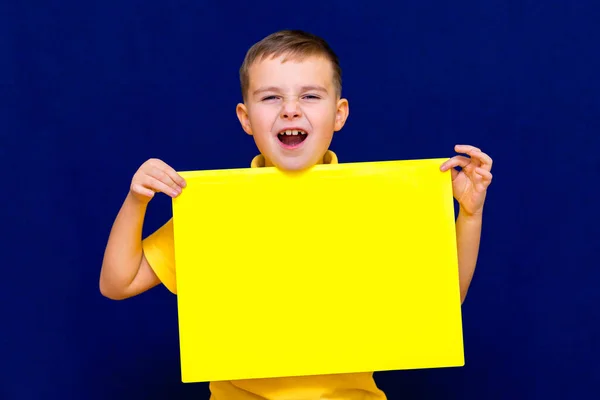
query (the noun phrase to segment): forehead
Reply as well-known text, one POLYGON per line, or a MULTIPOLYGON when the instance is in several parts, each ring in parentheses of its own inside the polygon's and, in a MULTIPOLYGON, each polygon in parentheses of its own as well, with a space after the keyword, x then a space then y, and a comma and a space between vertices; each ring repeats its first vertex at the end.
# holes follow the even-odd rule
POLYGON ((272 85, 284 87, 312 84, 328 87, 333 86, 333 69, 331 63, 326 58, 318 56, 309 56, 301 58, 294 58, 283 56, 273 58, 269 57, 262 60, 257 60, 248 70, 249 83, 251 89, 267 85, 272 85))

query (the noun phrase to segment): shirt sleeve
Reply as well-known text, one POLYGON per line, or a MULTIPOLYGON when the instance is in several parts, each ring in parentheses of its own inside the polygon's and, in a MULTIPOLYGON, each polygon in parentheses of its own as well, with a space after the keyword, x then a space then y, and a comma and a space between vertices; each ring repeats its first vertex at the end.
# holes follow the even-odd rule
POLYGON ((173 223, 171 219, 153 233, 143 240, 142 245, 144 254, 149 264, 163 285, 173 294, 177 294, 176 281, 176 275, 174 249, 173 223))

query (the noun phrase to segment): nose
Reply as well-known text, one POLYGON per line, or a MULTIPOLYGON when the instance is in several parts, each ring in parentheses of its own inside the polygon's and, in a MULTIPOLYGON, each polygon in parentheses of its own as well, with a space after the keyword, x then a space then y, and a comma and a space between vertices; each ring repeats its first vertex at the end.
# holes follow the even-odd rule
POLYGON ((288 119, 292 120, 301 117, 301 111, 297 104, 297 102, 293 100, 289 100, 284 103, 281 110, 280 117, 283 119, 288 119))

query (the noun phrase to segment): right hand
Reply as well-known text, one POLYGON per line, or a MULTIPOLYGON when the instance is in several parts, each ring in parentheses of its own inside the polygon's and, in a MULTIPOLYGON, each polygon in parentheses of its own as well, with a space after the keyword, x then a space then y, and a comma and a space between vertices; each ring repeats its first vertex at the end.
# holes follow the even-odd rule
POLYGON ((158 159, 150 159, 142 164, 133 177, 131 182, 130 193, 138 200, 146 204, 154 197, 155 193, 161 192, 166 194, 173 198, 177 197, 182 191, 186 184, 185 180, 171 167, 164 162, 158 159))

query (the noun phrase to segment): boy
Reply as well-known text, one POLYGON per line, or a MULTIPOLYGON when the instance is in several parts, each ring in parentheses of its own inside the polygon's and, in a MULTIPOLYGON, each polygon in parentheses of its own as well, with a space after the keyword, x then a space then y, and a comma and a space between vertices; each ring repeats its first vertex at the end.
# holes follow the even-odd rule
MULTIPOLYGON (((285 170, 301 170, 319 163, 337 163, 337 155, 328 149, 334 133, 343 127, 349 112, 348 101, 341 97, 341 72, 336 55, 322 38, 299 31, 281 31, 265 38, 249 50, 240 71, 243 102, 237 106, 236 113, 242 127, 246 133, 254 137, 259 153, 250 163, 253 168, 272 166, 285 170)), ((156 193, 161 192, 173 197, 178 196, 185 187, 185 181, 168 165, 161 160, 151 159, 144 163, 132 178, 130 190, 117 216, 110 234, 100 275, 100 289, 103 295, 112 299, 125 299, 139 294, 161 283, 176 294, 172 220, 168 222, 147 238, 142 241, 142 226, 147 205, 156 193)), ((457 155, 440 165, 442 172, 451 169, 454 195, 460 205, 460 211, 456 222, 460 281, 461 301, 465 298, 474 271, 478 253, 483 207, 487 188, 491 182, 491 159, 477 148, 470 146, 456 146, 455 151, 471 156, 457 155), (457 166, 463 167, 460 173, 456 170, 457 166)), ((385 394, 376 386, 371 373, 344 374, 210 383, 211 400, 270 399, 274 400, 361 399, 386 399, 385 394)))

